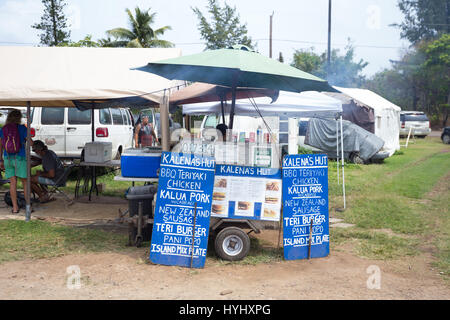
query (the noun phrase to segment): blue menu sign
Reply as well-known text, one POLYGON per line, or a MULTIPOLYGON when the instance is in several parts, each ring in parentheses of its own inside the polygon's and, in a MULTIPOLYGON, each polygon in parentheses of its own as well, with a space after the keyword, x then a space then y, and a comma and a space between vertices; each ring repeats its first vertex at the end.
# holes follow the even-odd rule
POLYGON ((213 157, 204 157, 191 154, 183 154, 163 152, 161 158, 161 162, 157 197, 156 202, 150 253, 150 260, 155 264, 174 265, 189 267, 201 268, 205 265, 210 220, 215 169, 215 162, 213 157))
POLYGON ((283 233, 284 257, 288 260, 325 257, 329 255, 329 225, 328 202, 328 160, 326 155, 309 154, 305 155, 288 155, 283 158, 282 179, 283 221, 283 233))

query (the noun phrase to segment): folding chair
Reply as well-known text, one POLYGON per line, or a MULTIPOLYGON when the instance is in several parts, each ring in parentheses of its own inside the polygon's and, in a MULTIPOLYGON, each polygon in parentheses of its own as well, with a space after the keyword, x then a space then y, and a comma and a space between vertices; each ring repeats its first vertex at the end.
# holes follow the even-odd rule
POLYGON ((68 203, 68 205, 72 205, 74 200, 70 198, 67 194, 63 192, 60 188, 65 187, 68 177, 71 172, 72 168, 73 168, 77 165, 74 164, 70 164, 70 165, 65 167, 64 169, 64 173, 55 181, 53 183, 45 184, 40 183, 41 186, 47 190, 47 193, 49 197, 57 193, 62 194, 65 199, 68 203))

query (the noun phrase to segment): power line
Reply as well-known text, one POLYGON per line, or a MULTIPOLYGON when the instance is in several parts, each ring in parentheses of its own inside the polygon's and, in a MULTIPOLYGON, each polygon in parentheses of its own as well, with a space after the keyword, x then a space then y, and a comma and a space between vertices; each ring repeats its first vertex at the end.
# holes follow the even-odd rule
MULTIPOLYGON (((272 39, 273 41, 284 42, 299 43, 306 44, 327 45, 327 42, 307 41, 296 40, 284 39, 272 39)), ((403 49, 404 47, 389 46, 369 45, 358 45, 356 44, 352 46, 355 47, 373 48, 380 49, 403 49)), ((16 42, 8 41, 0 41, 0 44, 5 44, 28 45, 39 45, 39 43, 16 42)), ((176 45, 205 45, 207 42, 184 42, 182 43, 173 43, 176 45)), ((270 39, 262 38, 257 39, 253 39, 256 41, 270 41, 270 39)), ((349 44, 344 44, 334 43, 333 46, 345 46, 349 44)))
MULTIPOLYGON (((299 43, 308 44, 327 45, 327 42, 323 42, 305 41, 296 40, 282 39, 272 39, 273 41, 299 43)), ((356 45, 356 44, 352 46, 355 47, 364 47, 369 48, 390 49, 401 49, 404 47, 389 46, 369 45, 356 45)), ((342 44, 334 43, 333 46, 345 46, 349 44, 342 44)), ((270 39, 259 38, 261 39, 255 39, 255 41, 266 41, 270 39)))

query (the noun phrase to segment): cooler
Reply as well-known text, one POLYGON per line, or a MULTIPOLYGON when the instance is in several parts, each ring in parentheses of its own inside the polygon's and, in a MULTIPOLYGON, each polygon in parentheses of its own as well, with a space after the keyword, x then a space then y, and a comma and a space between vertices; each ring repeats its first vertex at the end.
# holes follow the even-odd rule
POLYGON ((123 177, 148 178, 158 178, 159 171, 161 158, 161 148, 149 147, 141 149, 127 149, 122 153, 121 158, 121 172, 123 177))
POLYGON ((101 163, 111 161, 112 157, 112 142, 101 142, 97 141, 95 142, 89 142, 85 144, 84 151, 84 162, 101 163))

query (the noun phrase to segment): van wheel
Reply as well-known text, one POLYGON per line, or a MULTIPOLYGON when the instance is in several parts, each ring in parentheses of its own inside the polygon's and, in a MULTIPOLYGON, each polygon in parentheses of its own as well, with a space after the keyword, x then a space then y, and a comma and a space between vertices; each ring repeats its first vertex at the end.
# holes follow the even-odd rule
POLYGON ((114 160, 120 160, 121 158, 121 154, 122 150, 120 146, 117 151, 116 156, 115 155, 114 160))
POLYGON ((235 227, 227 227, 220 231, 215 239, 215 251, 217 255, 221 258, 225 260, 232 261, 237 261, 241 260, 246 257, 250 249, 250 240, 248 236, 242 229, 235 227))

